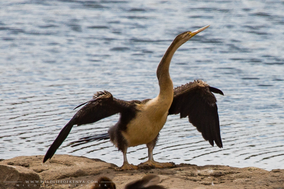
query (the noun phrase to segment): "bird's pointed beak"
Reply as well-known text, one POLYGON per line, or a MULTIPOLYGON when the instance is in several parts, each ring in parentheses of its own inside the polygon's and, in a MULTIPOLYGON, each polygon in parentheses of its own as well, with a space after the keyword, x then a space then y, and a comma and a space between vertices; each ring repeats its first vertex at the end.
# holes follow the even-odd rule
POLYGON ((190 34, 191 37, 195 36, 195 35, 209 27, 211 25, 206 25, 208 26, 203 27, 192 32, 190 34))

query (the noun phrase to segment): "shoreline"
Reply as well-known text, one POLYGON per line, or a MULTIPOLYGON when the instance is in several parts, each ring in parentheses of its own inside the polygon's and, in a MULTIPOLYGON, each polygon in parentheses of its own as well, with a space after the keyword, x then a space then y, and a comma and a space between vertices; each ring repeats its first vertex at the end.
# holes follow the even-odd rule
POLYGON ((160 176, 160 185, 170 189, 189 188, 201 189, 214 188, 263 188, 284 189, 284 169, 274 169, 270 171, 254 167, 239 168, 220 165, 210 165, 200 166, 189 164, 177 164, 174 168, 152 169, 143 169, 123 171, 116 170, 117 166, 98 159, 92 159, 80 156, 64 155, 56 155, 46 163, 42 163, 43 155, 36 156, 21 156, 0 161, 0 188, 34 188, 63 189, 72 188, 77 189, 90 188, 97 180, 100 176, 106 176, 113 180, 118 189, 123 189, 127 183, 140 179, 146 175, 153 174, 160 176))

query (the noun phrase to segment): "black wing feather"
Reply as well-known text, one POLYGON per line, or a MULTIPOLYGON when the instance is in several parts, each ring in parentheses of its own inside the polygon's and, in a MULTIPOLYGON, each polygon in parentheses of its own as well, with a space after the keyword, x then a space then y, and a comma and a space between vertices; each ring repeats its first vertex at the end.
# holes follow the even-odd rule
POLYGON ((120 103, 123 101, 117 101, 117 100, 113 98, 112 94, 106 91, 102 92, 99 92, 95 94, 93 99, 87 102, 80 105, 78 106, 84 105, 73 117, 64 127, 60 132, 59 134, 48 150, 44 158, 43 162, 44 162, 51 158, 59 147, 63 142, 66 138, 70 132, 74 124, 75 125, 80 125, 85 124, 92 123, 104 118, 115 114, 120 112, 123 108, 123 104, 120 103))
POLYGON ((217 88, 211 87, 202 81, 199 80, 192 82, 174 89, 174 98, 168 114, 180 114, 181 119, 188 116, 189 121, 196 127, 199 132, 201 132, 204 139, 209 141, 209 142, 213 147, 215 142, 218 147, 222 147, 222 141, 220 133, 220 129, 218 111, 217 105, 216 103, 217 101, 215 97, 212 92, 216 92, 223 95, 223 92, 217 88))

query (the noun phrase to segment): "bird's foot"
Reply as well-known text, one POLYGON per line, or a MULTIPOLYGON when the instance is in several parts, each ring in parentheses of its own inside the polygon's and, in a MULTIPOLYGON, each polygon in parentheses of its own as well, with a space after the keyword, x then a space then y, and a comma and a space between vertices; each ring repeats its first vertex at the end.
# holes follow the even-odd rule
POLYGON ((153 160, 149 160, 143 163, 140 163, 138 166, 138 168, 146 169, 157 168, 172 168, 176 166, 175 164, 171 162, 167 162, 163 163, 157 162, 153 160))
POLYGON ((137 170, 138 168, 138 167, 132 164, 126 163, 125 163, 120 167, 119 167, 115 169, 119 171, 130 170, 137 170))

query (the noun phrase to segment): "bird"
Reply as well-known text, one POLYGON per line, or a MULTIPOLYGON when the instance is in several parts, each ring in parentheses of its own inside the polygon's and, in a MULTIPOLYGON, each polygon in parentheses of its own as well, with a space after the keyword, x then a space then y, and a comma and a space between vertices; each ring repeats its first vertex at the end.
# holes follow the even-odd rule
POLYGON ((100 177, 92 186, 91 189, 116 189, 116 185, 115 184, 112 180, 107 177, 103 176, 104 177, 100 177))
MULTIPOLYGON (((161 181, 160 180, 159 176, 151 174, 145 176, 141 179, 131 182, 126 185, 124 189, 165 189, 165 187, 157 184, 161 181)), ((95 182, 91 189, 116 189, 116 185, 115 184, 112 180, 107 177, 103 176, 104 177, 100 177, 97 182, 95 182)))
POLYGON ((128 183, 125 187, 125 189, 167 189, 163 186, 157 184, 160 182, 160 177, 156 175, 150 174, 143 177, 144 178, 128 183))
POLYGON ((157 67, 156 74, 159 86, 159 93, 155 98, 142 100, 134 100, 128 101, 115 98, 109 91, 100 91, 94 94, 92 99, 79 105, 75 109, 81 107, 68 123, 62 129, 44 156, 43 163, 52 158, 56 151, 66 138, 74 125, 82 125, 92 123, 115 114, 120 114, 119 120, 114 126, 110 127, 107 133, 99 134, 92 136, 82 138, 72 144, 74 145, 97 140, 110 140, 123 154, 123 164, 119 169, 124 170, 137 169, 138 167, 128 162, 127 157, 127 149, 130 147, 146 144, 148 151, 148 160, 140 165, 148 166, 156 168, 170 167, 173 165, 166 162, 161 163, 154 160, 153 155, 153 150, 157 142, 160 131, 166 122, 168 115, 176 114, 180 114, 180 118, 188 117, 189 121, 202 135, 204 139, 208 141, 212 146, 216 145, 221 148, 223 147, 220 131, 219 117, 218 114, 217 101, 213 93, 217 93, 224 95, 220 89, 210 86, 202 80, 195 80, 184 85, 174 88, 173 83, 170 76, 169 69, 172 58, 178 48, 198 33, 209 27, 209 25, 193 31, 186 31, 176 36, 166 51, 157 67))

